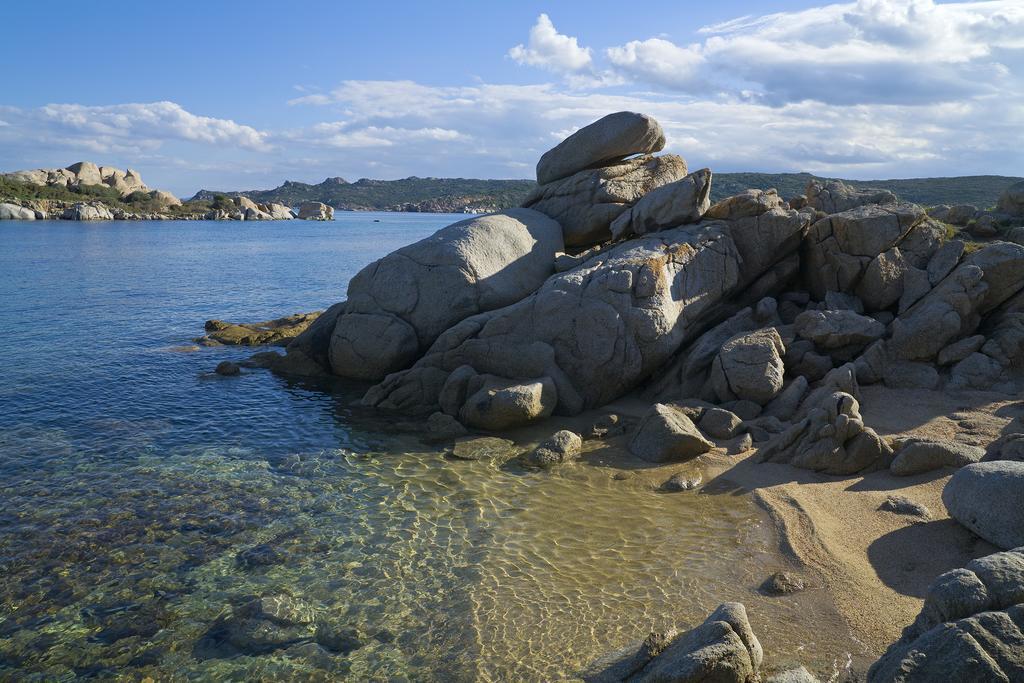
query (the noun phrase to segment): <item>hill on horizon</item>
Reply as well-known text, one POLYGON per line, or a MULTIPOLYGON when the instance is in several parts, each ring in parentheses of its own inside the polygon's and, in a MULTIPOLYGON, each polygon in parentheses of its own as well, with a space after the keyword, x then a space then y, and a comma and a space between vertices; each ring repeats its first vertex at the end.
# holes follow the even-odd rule
MULTIPOLYGON (((316 185, 287 180, 280 186, 270 190, 226 191, 199 190, 191 200, 210 200, 219 195, 230 197, 244 195, 257 202, 278 202, 293 206, 308 201, 319 201, 341 210, 456 212, 471 210, 496 210, 519 205, 535 185, 533 180, 513 180, 413 177, 396 180, 376 180, 363 178, 351 184, 340 177, 329 178, 316 185)), ((803 194, 810 180, 839 180, 858 188, 872 187, 890 190, 903 200, 929 206, 941 204, 971 204, 983 209, 994 206, 1003 190, 1024 178, 993 175, 871 180, 854 180, 824 177, 808 173, 740 173, 714 173, 711 197, 713 202, 749 189, 775 189, 785 198, 803 194)))

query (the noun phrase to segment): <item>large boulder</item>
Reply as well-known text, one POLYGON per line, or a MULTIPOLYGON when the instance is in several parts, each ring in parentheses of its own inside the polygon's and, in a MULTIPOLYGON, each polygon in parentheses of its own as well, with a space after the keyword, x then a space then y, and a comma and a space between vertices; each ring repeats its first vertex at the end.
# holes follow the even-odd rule
POLYGON ((828 291, 843 292, 855 292, 861 279, 872 260, 900 243, 914 227, 926 219, 926 214, 921 207, 911 204, 891 204, 883 206, 873 205, 861 206, 828 216, 817 221, 810 228, 805 245, 803 265, 807 286, 813 298, 822 301, 828 291))
POLYGON ((889 190, 874 188, 857 189, 837 180, 821 182, 812 179, 808 184, 806 191, 806 205, 828 214, 838 213, 864 205, 875 204, 892 204, 897 202, 897 197, 889 190))
POLYGON ((787 463, 797 467, 837 475, 848 475, 888 467, 892 450, 873 430, 865 426, 859 411, 859 403, 852 395, 842 392, 834 392, 826 400, 806 399, 813 406, 805 418, 777 436, 758 453, 759 462, 787 463))
POLYGON ((516 427, 551 415, 557 403, 557 389, 549 377, 533 381, 508 380, 488 375, 477 375, 467 383, 466 393, 467 397, 458 417, 466 425, 481 429, 495 431, 516 427))
POLYGON ((868 671, 868 683, 903 683, 937 681, 1024 681, 1024 547, 1009 551, 997 553, 971 561, 965 567, 944 572, 929 586, 922 610, 915 620, 868 671))
POLYGON ((920 440, 914 439, 907 442, 897 451, 889 469, 897 476, 907 476, 926 472, 945 467, 959 468, 979 461, 985 456, 985 449, 980 447, 947 440, 920 440))
POLYGON ((71 165, 65 168, 75 175, 78 183, 84 185, 100 185, 104 183, 98 166, 92 162, 82 161, 71 165))
POLYGON ((651 154, 659 151, 665 147, 664 132, 656 120, 644 114, 625 111, 608 115, 580 129, 541 156, 536 169, 537 183, 543 185, 569 176, 579 171, 616 162, 635 154, 651 154))
POLYGON ((538 186, 524 201, 523 206, 534 209, 556 220, 562 227, 566 246, 586 246, 609 240, 611 236, 610 226, 612 222, 649 192, 664 185, 683 179, 687 174, 686 162, 677 155, 650 156, 642 155, 595 169, 580 171, 566 178, 538 186))
POLYGON ((714 444, 705 438, 687 415, 682 410, 666 404, 655 404, 643 417, 629 445, 630 452, 644 460, 657 463, 688 460, 698 456, 714 448, 714 444))
POLYGON ((650 192, 642 198, 632 207, 613 221, 610 227, 613 239, 641 235, 687 224, 698 222, 710 206, 710 195, 712 175, 710 169, 701 169, 678 181, 664 185, 650 192))
POLYGON ((0 220, 35 220, 36 216, 33 210, 9 203, 0 203, 0 220))
POLYGON ((773 399, 782 389, 785 368, 782 358, 785 354, 785 348, 777 330, 772 328, 743 333, 728 340, 721 348, 712 365, 710 381, 719 401, 748 400, 763 406, 773 399))
POLYGON ((836 349, 849 346, 864 346, 882 337, 886 328, 876 319, 858 314, 851 310, 808 310, 798 315, 794 322, 796 332, 799 336, 812 342, 821 349, 836 349))
POLYGON ((979 536, 999 547, 1006 549, 1024 546, 1024 462, 1003 460, 970 464, 957 471, 946 485, 942 494, 943 501, 952 517, 979 536))
POLYGON ((347 311, 338 319, 330 347, 331 366, 335 374, 358 379, 378 380, 412 364, 445 330, 468 317, 517 302, 535 290, 553 273, 555 254, 563 249, 560 225, 544 215, 529 209, 513 209, 457 222, 420 241, 397 250, 361 270, 349 283, 347 311))
POLYGON ((586 408, 602 406, 629 391, 665 363, 682 346, 731 313, 744 296, 756 296, 758 288, 750 286, 797 249, 807 221, 803 215, 787 209, 776 209, 735 221, 711 221, 652 234, 610 248, 572 270, 552 276, 532 295, 503 309, 470 317, 441 335, 420 361, 410 370, 390 376, 367 393, 365 403, 382 407, 430 412, 437 409, 440 392, 450 374, 462 365, 511 379, 552 377, 558 389, 558 413, 575 414, 586 408))
POLYGON ((664 634, 652 634, 640 644, 626 647, 592 663, 581 676, 588 683, 619 683, 627 680, 633 683, 752 683, 759 680, 759 670, 763 660, 763 650, 750 625, 745 608, 741 603, 722 603, 700 626, 676 636, 674 631, 664 634))
POLYGON ((1024 216, 1024 181, 1013 184, 1001 193, 997 204, 997 208, 1000 212, 1008 214, 1012 216, 1024 216))

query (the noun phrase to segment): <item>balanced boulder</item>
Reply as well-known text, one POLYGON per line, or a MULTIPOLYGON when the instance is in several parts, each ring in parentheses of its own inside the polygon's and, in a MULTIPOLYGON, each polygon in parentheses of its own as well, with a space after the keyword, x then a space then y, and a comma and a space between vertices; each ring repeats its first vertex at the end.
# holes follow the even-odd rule
POLYGON ((580 129, 541 156, 536 168, 537 182, 542 185, 567 177, 579 171, 619 161, 634 154, 652 154, 663 149, 666 141, 663 130, 658 122, 648 115, 625 111, 608 115, 580 129))
POLYGON ((806 205, 828 214, 837 213, 868 204, 891 204, 897 202, 896 196, 889 190, 873 188, 857 189, 837 180, 822 182, 811 180, 808 184, 806 191, 806 205))
POLYGON ((532 293, 553 273, 555 254, 563 249, 560 225, 544 215, 530 209, 513 209, 457 222, 420 241, 400 249, 364 268, 349 283, 346 312, 338 318, 330 347, 330 362, 334 374, 353 378, 376 380, 411 365, 446 329, 470 316, 514 303, 532 293))

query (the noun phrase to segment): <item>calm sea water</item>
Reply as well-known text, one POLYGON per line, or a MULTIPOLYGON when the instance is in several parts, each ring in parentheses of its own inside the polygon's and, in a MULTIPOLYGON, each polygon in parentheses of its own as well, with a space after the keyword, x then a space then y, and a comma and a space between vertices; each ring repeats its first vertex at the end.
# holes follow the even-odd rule
POLYGON ((260 370, 228 379, 209 374, 218 361, 244 359, 252 349, 214 348, 186 351, 209 317, 246 322, 324 308, 343 298, 347 280, 366 263, 462 217, 439 215, 342 213, 335 222, 0 222, 0 510, 0 680, 555 680, 571 678, 588 660, 660 626, 698 622, 723 599, 747 601, 758 630, 777 650, 825 660, 835 643, 822 641, 807 606, 796 601, 764 601, 753 589, 778 563, 765 522, 745 497, 658 494, 646 478, 613 478, 619 453, 591 445, 585 462, 549 473, 483 462, 456 462, 390 427, 390 419, 353 408, 364 386, 287 381, 260 370), (286 596, 316 614, 316 626, 271 624, 274 634, 244 633, 256 645, 225 637, 225 621, 255 596, 286 596))

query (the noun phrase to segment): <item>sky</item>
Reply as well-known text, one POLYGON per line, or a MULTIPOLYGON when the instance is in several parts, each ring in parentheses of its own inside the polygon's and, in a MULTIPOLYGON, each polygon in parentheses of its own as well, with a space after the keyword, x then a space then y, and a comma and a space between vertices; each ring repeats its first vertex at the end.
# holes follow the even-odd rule
POLYGON ((654 115, 666 129, 667 151, 684 155, 692 169, 708 166, 714 171, 808 172, 836 177, 867 179, 983 174, 1024 175, 1024 0, 941 2, 930 0, 860 0, 844 3, 675 0, 556 2, 509 1, 469 2, 293 2, 178 0, 172 3, 12 3, 4 8, 5 25, 42 29, 5 31, 0 57, 6 66, 0 101, 0 171, 66 166, 80 160, 138 170, 147 184, 188 197, 200 188, 228 190, 271 188, 286 180, 318 183, 326 177, 394 179, 415 176, 532 178, 538 156, 574 130, 610 112, 629 109, 654 115))

